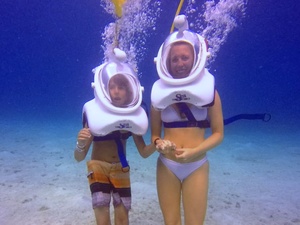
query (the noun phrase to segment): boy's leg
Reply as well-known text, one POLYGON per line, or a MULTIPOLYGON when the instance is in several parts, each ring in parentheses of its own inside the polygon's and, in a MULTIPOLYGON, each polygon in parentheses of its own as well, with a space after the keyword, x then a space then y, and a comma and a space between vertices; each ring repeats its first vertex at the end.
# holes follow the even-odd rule
POLYGON ((88 178, 92 195, 92 204, 94 211, 97 223, 97 225, 111 225, 110 216, 110 208, 109 210, 111 199, 111 195, 112 187, 107 176, 109 170, 112 164, 101 161, 93 160, 87 161, 88 170, 88 174, 89 174, 88 178))
MULTIPOLYGON (((112 194, 113 198, 114 212, 114 217, 115 225, 128 225, 129 223, 129 211, 131 208, 131 190, 130 186, 129 187, 125 188, 120 188, 114 191, 119 191, 112 194)), ((130 183, 129 178, 127 182, 130 185, 130 183)))
POLYGON ((114 215, 115 225, 129 225, 129 220, 128 211, 124 206, 123 204, 119 204, 119 205, 115 207, 114 215))
POLYGON ((110 214, 109 207, 101 206, 103 207, 100 207, 94 208, 94 211, 97 225, 111 225, 110 216, 110 214))
POLYGON ((111 170, 110 177, 110 181, 114 187, 112 197, 113 197, 114 213, 114 217, 115 225, 128 225, 129 223, 129 211, 131 208, 131 191, 130 176, 130 172, 123 172, 121 163, 117 163, 119 164, 115 164, 114 170, 111 170))

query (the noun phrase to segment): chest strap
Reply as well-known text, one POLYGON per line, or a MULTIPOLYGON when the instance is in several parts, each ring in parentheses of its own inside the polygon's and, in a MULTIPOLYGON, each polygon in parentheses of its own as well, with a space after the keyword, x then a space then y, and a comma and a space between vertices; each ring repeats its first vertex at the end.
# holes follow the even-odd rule
POLYGON ((199 121, 184 121, 168 122, 163 122, 164 127, 167 128, 180 128, 191 127, 208 128, 210 127, 210 124, 208 120, 203 120, 199 121))
POLYGON ((123 133, 119 131, 115 131, 105 136, 94 136, 93 141, 97 142, 98 141, 103 141, 119 139, 123 140, 127 140, 132 134, 131 132, 127 132, 123 133))
POLYGON ((186 103, 177 103, 180 113, 182 113, 187 117, 188 121, 181 121, 169 122, 165 122, 163 123, 165 128, 176 128, 193 127, 206 128, 210 127, 210 124, 208 120, 205 120, 197 121, 190 109, 186 103))

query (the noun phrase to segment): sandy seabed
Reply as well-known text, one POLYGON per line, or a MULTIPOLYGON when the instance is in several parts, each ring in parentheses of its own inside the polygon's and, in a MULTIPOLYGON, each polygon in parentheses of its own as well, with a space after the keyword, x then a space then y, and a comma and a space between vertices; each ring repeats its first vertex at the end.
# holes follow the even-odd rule
MULTIPOLYGON (((225 129, 225 138, 222 144, 208 154, 210 165, 210 184, 208 206, 205 225, 293 225, 300 224, 300 142, 299 138, 300 132, 298 126, 283 125, 273 120, 268 123, 244 121, 229 125, 225 129)), ((85 162, 77 163, 73 157, 73 150, 80 124, 75 121, 48 121, 12 119, 0 121, 2 139, 0 149, 0 225, 91 225, 95 224, 89 189, 86 177, 86 167, 85 162)), ((132 209, 130 213, 130 225, 162 225, 163 221, 156 193, 156 168, 157 152, 145 160, 140 157, 131 139, 128 142, 128 158, 131 168, 132 196, 132 209)), ((144 138, 149 143, 149 133, 144 138)))

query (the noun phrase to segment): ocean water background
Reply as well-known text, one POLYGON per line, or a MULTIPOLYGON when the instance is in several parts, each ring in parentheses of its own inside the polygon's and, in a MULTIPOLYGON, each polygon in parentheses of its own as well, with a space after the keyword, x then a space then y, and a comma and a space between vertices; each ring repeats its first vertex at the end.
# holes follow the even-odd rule
MULTIPOLYGON (((0 117, 0 133, 4 141, 0 148, 0 183, 2 208, 0 219, 12 224, 23 224, 26 217, 28 224, 72 224, 76 221, 93 221, 88 189, 85 179, 85 163, 76 164, 72 156, 77 133, 81 126, 81 113, 83 104, 93 98, 93 91, 89 84, 94 80, 91 70, 102 62, 103 56, 101 34, 108 23, 115 21, 101 8, 99 0, 81 1, 77 0, 56 2, 48 0, 13 1, 3 0, 0 6, 0 117), (65 204, 70 214, 65 213, 65 204), (64 207, 56 207, 60 202, 64 207), (87 210, 80 215, 79 210, 87 210)), ((211 165, 211 186, 207 220, 212 224, 221 224, 213 221, 221 221, 225 224, 251 219, 254 224, 277 224, 279 218, 287 224, 299 224, 299 203, 298 199, 299 175, 300 77, 300 46, 299 42, 300 30, 300 4, 297 0, 278 1, 264 0, 248 2, 245 16, 237 28, 231 32, 209 69, 215 75, 217 88, 221 96, 225 118, 241 113, 271 113, 272 119, 267 123, 256 121, 239 121, 226 127, 224 142, 216 150, 209 153, 211 165), (241 209, 236 208, 236 202, 240 203, 241 209)), ((168 34, 178 1, 162 1, 162 12, 156 26, 146 44, 145 57, 139 65, 140 81, 145 88, 144 99, 149 104, 152 84, 158 78, 153 61, 160 45, 168 34)), ((134 166, 141 164, 138 170, 133 170, 135 196, 139 196, 135 210, 145 210, 148 219, 149 207, 153 203, 155 208, 153 216, 160 215, 154 190, 145 200, 143 182, 151 177, 151 183, 145 183, 146 187, 154 187, 155 174, 143 165, 145 161, 155 169, 155 158, 152 163, 148 161, 137 160, 133 161, 134 166)), ((129 158, 139 157, 135 151, 130 151, 129 158)), ((133 213, 134 218, 140 215, 133 213)), ((131 141, 129 147, 134 148, 131 141)))
MULTIPOLYGON (((80 119, 82 105, 94 96, 90 86, 93 76, 91 70, 102 62, 103 54, 101 47, 101 33, 106 25, 114 20, 100 6, 99 1, 95 0, 87 2, 67 0, 63 2, 43 1, 32 0, 27 2, 5 0, 1 5, 0 63, 1 67, 0 86, 0 99, 2 119, 22 118, 48 120, 56 120, 72 118, 80 119)), ((300 11, 298 2, 293 0, 276 2, 269 0, 259 2, 249 1, 246 10, 246 15, 239 26, 231 32, 226 42, 221 48, 215 61, 210 65, 210 71, 216 76, 216 84, 222 98, 225 117, 240 113, 271 113, 273 118, 286 123, 296 120, 299 125, 300 95, 299 89, 300 83, 299 75, 300 71, 299 16, 300 11)), ((142 74, 141 82, 145 89, 144 99, 149 103, 151 86, 157 77, 153 60, 157 53, 159 47, 168 33, 177 4, 173 0, 171 4, 162 4, 163 12, 161 18, 157 18, 157 28, 147 41, 145 59, 139 64, 139 70, 142 74)))
MULTIPOLYGON (((105 25, 114 20, 100 6, 99 1, 95 0, 87 2, 67 0, 61 3, 50 1, 10 1, 4 0, 1 5, 0 63, 1 67, 0 86, 0 93, 1 115, 9 120, 19 118, 50 120, 80 119, 82 105, 94 96, 90 86, 93 76, 91 70, 102 62, 103 54, 101 47, 101 34, 105 25)), ((222 98, 225 117, 240 113, 271 113, 274 119, 286 123, 299 124, 300 100, 299 58, 300 48, 298 39, 299 35, 299 4, 296 0, 278 1, 265 0, 259 2, 249 1, 246 10, 246 15, 241 24, 231 32, 226 42, 221 48, 216 59, 210 66, 210 71, 216 76, 216 84, 222 98)), ((159 47, 168 33, 177 6, 177 2, 162 4, 163 14, 157 21, 157 28, 153 33, 146 44, 145 59, 139 64, 139 70, 142 74, 141 82, 145 89, 144 99, 149 103, 151 86, 157 77, 153 60, 157 53, 159 47)))

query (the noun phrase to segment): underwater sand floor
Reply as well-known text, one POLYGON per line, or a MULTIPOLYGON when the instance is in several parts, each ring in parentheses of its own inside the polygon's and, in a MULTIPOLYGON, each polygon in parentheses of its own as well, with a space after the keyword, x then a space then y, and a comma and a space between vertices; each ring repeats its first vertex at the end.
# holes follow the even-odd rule
MULTIPOLYGON (((225 131, 225 138, 222 144, 208 154, 210 165, 210 184, 208 205, 205 225, 293 225, 300 224, 300 164, 299 129, 278 123, 273 120, 268 123, 245 121, 226 126, 225 131)), ((86 171, 85 162, 77 163, 73 157, 73 150, 80 124, 78 121, 72 121, 40 120, 24 121, 17 119, 9 121, 5 120, 0 121, 2 138, 5 137, 0 148, 0 224, 7 225, 70 225, 95 224, 88 184, 86 178, 86 171)), ((157 153, 146 159, 140 157, 131 139, 128 140, 128 159, 131 166, 132 198, 132 209, 130 213, 130 225, 161 225, 163 221, 157 198, 155 178, 157 153)), ((149 143, 149 133, 144 138, 149 143)))

